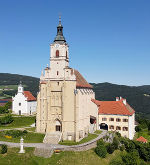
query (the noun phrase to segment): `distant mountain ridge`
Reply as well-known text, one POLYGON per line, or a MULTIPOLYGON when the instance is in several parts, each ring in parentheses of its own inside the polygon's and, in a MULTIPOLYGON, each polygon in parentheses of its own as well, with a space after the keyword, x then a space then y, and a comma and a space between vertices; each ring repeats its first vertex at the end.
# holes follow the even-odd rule
MULTIPOLYGON (((29 76, 22 75, 16 74, 4 73, 0 73, 0 86, 5 85, 5 86, 10 85, 18 85, 20 82, 21 81, 24 86, 25 84, 25 86, 24 90, 28 90, 31 91, 34 96, 36 96, 39 89, 39 78, 37 78, 29 76)), ((10 94, 14 95, 15 94, 17 90, 13 90, 15 91, 5 91, 6 94, 10 94)))
POLYGON ((115 100, 116 97, 120 96, 127 99, 127 102, 134 108, 136 112, 140 112, 146 114, 149 118, 150 116, 150 96, 149 98, 150 92, 150 85, 138 86, 132 86, 120 85, 108 83, 100 83, 96 84, 94 83, 90 83, 93 85, 97 101, 98 100, 108 101, 111 100, 115 100))
MULTIPOLYGON (((127 101, 135 110, 137 112, 145 114, 150 118, 150 85, 136 86, 130 86, 113 84, 105 82, 106 83, 89 83, 94 86, 93 87, 95 92, 96 99, 99 100, 103 100, 107 101, 111 100, 115 100, 116 97, 121 96, 127 99, 127 101)), ((21 80, 24 86, 25 84, 25 90, 27 90, 31 91, 34 96, 37 96, 37 93, 39 89, 39 78, 35 78, 35 77, 21 75, 15 74, 4 73, 0 73, 0 86, 14 85, 18 85, 21 80)), ((9 91, 4 91, 4 93, 10 96, 12 96, 17 92, 16 88, 15 90, 9 91)), ((0 94, 2 95, 2 91, 0 91, 1 92, 0 94)))

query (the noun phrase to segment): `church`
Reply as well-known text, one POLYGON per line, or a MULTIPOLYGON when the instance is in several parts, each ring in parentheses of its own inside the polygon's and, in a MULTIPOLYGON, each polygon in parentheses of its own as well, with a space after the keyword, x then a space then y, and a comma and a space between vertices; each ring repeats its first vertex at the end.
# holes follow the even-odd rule
POLYGON ((18 86, 18 90, 17 94, 13 97, 12 98, 12 110, 13 114, 22 115, 34 115, 36 112, 36 106, 37 104, 36 99, 32 94, 30 91, 24 91, 24 88, 21 83, 18 86))
POLYGON ((36 127, 36 131, 41 133, 52 134, 50 135, 58 134, 58 141, 63 140, 70 140, 79 141, 88 135, 88 133, 91 133, 98 129, 98 109, 96 104, 91 100, 95 98, 95 93, 93 92, 93 88, 76 69, 71 68, 69 65, 69 47, 67 43, 63 34, 63 27, 61 23, 61 19, 59 19, 59 23, 57 27, 57 34, 52 44, 50 44, 50 65, 45 68, 44 73, 43 70, 40 78, 39 91, 37 98, 37 106, 36 127))

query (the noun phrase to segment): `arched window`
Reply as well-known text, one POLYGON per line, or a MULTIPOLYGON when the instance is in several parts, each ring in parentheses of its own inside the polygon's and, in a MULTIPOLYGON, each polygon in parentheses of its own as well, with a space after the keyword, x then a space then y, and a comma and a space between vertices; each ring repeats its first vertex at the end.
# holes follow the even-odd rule
POLYGON ((68 55, 66 50, 66 58, 68 58, 68 55))
POLYGON ((56 50, 56 57, 59 57, 59 50, 56 50))

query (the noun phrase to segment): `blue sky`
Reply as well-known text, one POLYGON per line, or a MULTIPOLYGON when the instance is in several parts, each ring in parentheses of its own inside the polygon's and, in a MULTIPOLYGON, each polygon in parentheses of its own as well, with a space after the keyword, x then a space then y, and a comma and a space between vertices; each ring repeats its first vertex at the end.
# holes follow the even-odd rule
POLYGON ((150 84, 150 13, 150 0, 71 0, 59 0, 55 1, 49 0, 0 0, 0 69, 0 73, 13 73, 32 76, 40 78, 41 70, 44 69, 49 62, 49 44, 53 41, 56 34, 56 28, 58 24, 58 16, 60 12, 62 16, 62 23, 64 27, 64 35, 70 47, 70 66, 80 71, 89 82, 97 82, 95 83, 106 82, 130 85, 143 85, 150 84))

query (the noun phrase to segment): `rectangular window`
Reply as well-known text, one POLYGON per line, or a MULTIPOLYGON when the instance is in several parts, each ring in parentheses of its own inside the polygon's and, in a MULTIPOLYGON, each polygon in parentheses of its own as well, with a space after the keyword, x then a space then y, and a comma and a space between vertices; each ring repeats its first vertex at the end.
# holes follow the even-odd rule
POLYGON ((123 119, 123 122, 128 122, 128 119, 123 119))
POLYGON ((128 131, 128 127, 123 127, 123 131, 128 131))
POLYGON ((102 118, 102 121, 107 121, 107 118, 102 118))
POLYGON ((116 126, 116 130, 121 130, 121 127, 120 126, 116 126))
POLYGON ((111 125, 110 124, 109 129, 114 129, 114 127, 115 126, 111 125))
POLYGON ((114 121, 114 118, 110 118, 109 121, 114 121))
POLYGON ((121 119, 120 118, 116 118, 116 122, 121 122, 121 119))

